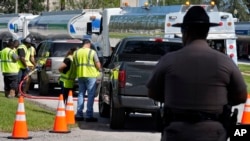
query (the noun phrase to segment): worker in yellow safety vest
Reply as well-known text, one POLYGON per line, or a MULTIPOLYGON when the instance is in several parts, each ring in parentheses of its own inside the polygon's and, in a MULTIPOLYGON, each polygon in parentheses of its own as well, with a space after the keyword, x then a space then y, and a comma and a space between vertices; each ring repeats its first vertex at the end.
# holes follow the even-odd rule
POLYGON ((67 102, 69 91, 72 90, 72 92, 74 87, 76 75, 76 69, 74 64, 73 63, 73 53, 78 49, 76 48, 71 48, 67 53, 67 54, 63 61, 59 67, 58 69, 60 73, 59 82, 59 83, 61 87, 61 92, 63 95, 65 105, 67 102))
POLYGON ((30 49, 31 45, 31 39, 29 38, 25 38, 27 39, 24 39, 22 44, 18 46, 17 51, 18 55, 20 59, 19 59, 18 63, 20 70, 19 68, 18 79, 19 84, 28 73, 30 70, 29 66, 32 66, 32 64, 30 60, 31 53, 30 49))
MULTIPOLYGON (((29 69, 29 72, 26 73, 29 73, 31 71, 33 71, 36 65, 35 58, 36 52, 35 47, 31 45, 29 49, 28 49, 30 53, 30 58, 27 64, 29 69)), ((23 91, 26 93, 28 93, 28 91, 30 87, 31 79, 30 75, 29 77, 27 77, 25 86, 23 91)))
POLYGON ((14 47, 14 43, 12 39, 11 38, 8 42, 7 47, 4 48, 1 52, 0 58, 1 62, 1 68, 3 76, 4 82, 4 88, 5 96, 9 98, 11 98, 15 97, 16 91, 18 87, 18 76, 19 68, 17 62, 19 58, 17 54, 15 52, 14 47))
POLYGON ((83 112, 84 106, 84 96, 87 91, 87 93, 88 97, 86 115, 86 122, 95 122, 99 120, 93 116, 93 106, 96 88, 96 78, 100 75, 99 71, 101 71, 101 65, 99 59, 95 50, 91 49, 91 41, 87 39, 83 39, 83 47, 74 52, 73 59, 73 61, 76 66, 76 75, 78 79, 79 89, 78 99, 77 106, 77 112, 75 116, 76 121, 84 120, 83 112))

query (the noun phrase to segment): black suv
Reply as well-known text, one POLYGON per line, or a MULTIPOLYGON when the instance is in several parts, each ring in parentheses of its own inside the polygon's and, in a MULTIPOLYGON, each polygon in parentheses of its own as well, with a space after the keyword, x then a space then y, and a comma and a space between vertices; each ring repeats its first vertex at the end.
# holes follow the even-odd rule
MULTIPOLYGON (((31 88, 36 82, 39 86, 39 94, 42 95, 47 95, 49 94, 49 90, 51 90, 58 86, 58 81, 60 74, 58 70, 59 65, 61 64, 70 48, 77 47, 77 48, 82 47, 82 40, 74 39, 58 39, 54 40, 46 40, 41 42, 37 47, 37 56, 36 56, 38 64, 42 65, 42 69, 36 73, 35 73, 31 75, 32 81, 31 88)), ((103 58, 101 51, 99 47, 94 44, 93 43, 90 47, 96 51, 99 58, 102 63, 103 58)))

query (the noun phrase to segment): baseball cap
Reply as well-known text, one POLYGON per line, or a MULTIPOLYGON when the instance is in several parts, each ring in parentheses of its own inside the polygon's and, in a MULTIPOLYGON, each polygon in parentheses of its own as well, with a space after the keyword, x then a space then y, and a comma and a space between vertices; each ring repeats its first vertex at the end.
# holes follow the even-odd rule
POLYGON ((32 43, 30 38, 25 38, 24 42, 27 43, 32 43))
POLYGON ((83 44, 91 43, 92 42, 88 39, 83 39, 82 42, 83 40, 83 44))

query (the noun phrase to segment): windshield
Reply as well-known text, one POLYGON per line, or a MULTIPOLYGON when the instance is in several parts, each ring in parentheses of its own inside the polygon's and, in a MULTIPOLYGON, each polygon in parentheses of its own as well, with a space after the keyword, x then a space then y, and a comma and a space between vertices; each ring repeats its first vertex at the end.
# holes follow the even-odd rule
POLYGON ((183 47, 181 43, 164 42, 146 41, 128 41, 125 46, 124 50, 123 51, 124 54, 138 54, 147 55, 145 54, 152 55, 159 55, 161 56, 169 52, 175 51, 183 47))

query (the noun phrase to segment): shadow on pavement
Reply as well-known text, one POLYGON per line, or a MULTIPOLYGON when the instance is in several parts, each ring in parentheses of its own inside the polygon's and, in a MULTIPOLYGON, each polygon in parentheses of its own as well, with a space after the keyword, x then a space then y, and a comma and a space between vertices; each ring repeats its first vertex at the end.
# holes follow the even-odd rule
POLYGON ((126 131, 137 132, 157 132, 155 125, 153 121, 154 121, 151 115, 147 115, 133 114, 126 118, 125 124, 123 129, 110 129, 109 124, 109 118, 105 118, 99 117, 99 114, 97 113, 96 112, 93 116, 98 118, 98 122, 91 122, 81 121, 77 121, 79 128, 83 130, 94 130, 101 131, 118 132, 122 132, 126 131))

